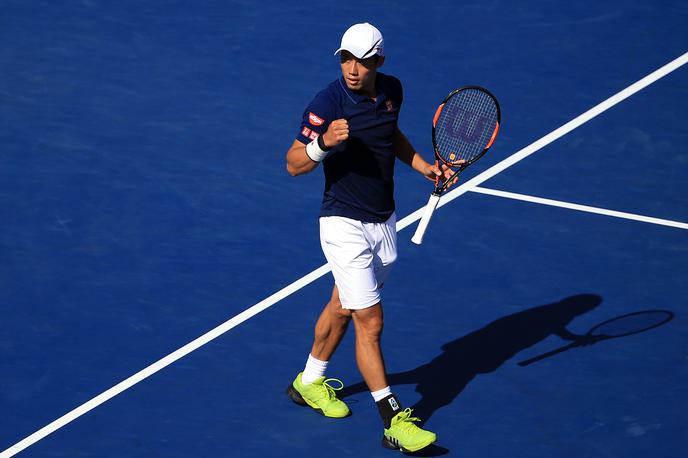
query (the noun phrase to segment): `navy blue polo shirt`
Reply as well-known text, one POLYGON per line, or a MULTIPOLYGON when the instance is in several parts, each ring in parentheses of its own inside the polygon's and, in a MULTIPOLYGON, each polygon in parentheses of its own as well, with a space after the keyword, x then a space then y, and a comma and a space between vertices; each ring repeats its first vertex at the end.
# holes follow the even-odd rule
POLYGON ((395 210, 393 177, 395 160, 393 144, 399 113, 403 98, 401 83, 398 79, 378 72, 376 76, 376 100, 353 92, 347 87, 343 77, 330 83, 325 89, 318 93, 305 110, 297 140, 306 144, 326 132, 330 123, 337 119, 347 119, 349 126, 349 139, 332 149, 324 161, 325 187, 320 216, 342 216, 365 222, 385 222, 395 210))

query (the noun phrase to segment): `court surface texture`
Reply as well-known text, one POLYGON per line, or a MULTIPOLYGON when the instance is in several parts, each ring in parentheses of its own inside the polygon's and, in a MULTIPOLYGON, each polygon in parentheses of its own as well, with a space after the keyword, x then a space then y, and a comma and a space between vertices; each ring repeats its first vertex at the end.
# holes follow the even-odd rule
POLYGON ((355 365, 353 328, 345 337, 327 372, 347 385, 343 394, 354 415, 342 420, 327 419, 293 404, 283 392, 306 362, 316 319, 334 284, 319 246, 317 217, 323 188, 322 170, 295 179, 286 173, 284 157, 299 128, 302 112, 315 93, 339 76, 338 59, 332 55, 346 27, 367 20, 384 33, 387 58, 382 71, 401 78, 405 95, 399 126, 428 161, 431 157, 430 123, 438 103, 454 88, 477 83, 499 98, 504 124, 489 154, 467 170, 436 212, 421 247, 409 241, 433 185, 401 163, 396 169, 399 258, 382 294, 385 312, 384 353, 394 391, 439 438, 422 456, 493 457, 686 457, 688 429, 688 129, 688 5, 685 1, 473 2, 256 2, 236 1, 64 2, 3 0, 0 24, 0 457, 386 457, 396 453, 381 448, 381 419, 355 365), (566 350, 529 364, 518 364, 570 343, 570 334, 582 335, 599 323, 639 311, 641 328, 657 309, 668 319, 650 330, 566 350))

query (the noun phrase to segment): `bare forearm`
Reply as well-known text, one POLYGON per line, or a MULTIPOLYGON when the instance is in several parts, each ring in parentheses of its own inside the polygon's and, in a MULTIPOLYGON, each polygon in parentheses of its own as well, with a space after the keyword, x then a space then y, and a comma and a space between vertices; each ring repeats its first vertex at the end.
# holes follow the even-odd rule
POLYGON ((430 180, 437 183, 437 179, 444 180, 452 179, 448 186, 455 184, 457 180, 453 178, 453 171, 446 165, 431 164, 425 161, 421 155, 417 153, 405 135, 398 129, 395 131, 394 144, 394 150, 397 157, 425 177, 430 180))
POLYGON ((293 176, 308 173, 315 169, 318 165, 327 155, 330 149, 340 144, 348 139, 349 133, 348 121, 345 119, 336 119, 328 125, 326 132, 317 138, 317 146, 315 140, 308 146, 295 139, 287 154, 286 160, 288 172, 293 176), (307 152, 307 147, 312 149, 307 152))
POLYGON ((302 142, 294 141, 287 153, 286 159, 287 165, 287 170, 290 175, 296 176, 311 172, 313 170, 318 167, 318 162, 313 161, 306 153, 305 146, 302 142))
POLYGON ((425 174, 429 165, 413 147, 405 135, 398 129, 396 130, 394 141, 394 146, 395 155, 402 161, 420 173, 425 174))

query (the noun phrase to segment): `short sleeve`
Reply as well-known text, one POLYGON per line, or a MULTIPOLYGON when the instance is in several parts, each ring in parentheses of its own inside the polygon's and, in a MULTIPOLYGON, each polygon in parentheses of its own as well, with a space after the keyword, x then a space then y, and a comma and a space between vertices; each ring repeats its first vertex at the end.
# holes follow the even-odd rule
POLYGON ((329 125, 336 118, 337 110, 337 106, 333 97, 327 91, 323 91, 318 94, 315 97, 305 109, 302 118, 300 127, 296 139, 302 143, 307 144, 325 132, 326 132, 329 125))

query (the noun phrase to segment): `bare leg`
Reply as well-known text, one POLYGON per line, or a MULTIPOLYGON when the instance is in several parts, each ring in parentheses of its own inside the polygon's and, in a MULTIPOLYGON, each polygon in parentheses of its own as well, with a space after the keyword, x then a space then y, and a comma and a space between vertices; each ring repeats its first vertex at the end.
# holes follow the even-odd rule
POLYGON ((342 308, 337 287, 335 286, 330 300, 323 310, 315 326, 315 337, 311 352, 312 356, 323 361, 328 361, 340 343, 348 327, 351 317, 351 311, 342 308))
POLYGON ((388 386, 383 357, 381 352, 380 339, 383 327, 383 315, 381 302, 371 307, 359 310, 354 310, 352 314, 356 333, 356 358, 359 369, 370 391, 377 391, 388 386))

